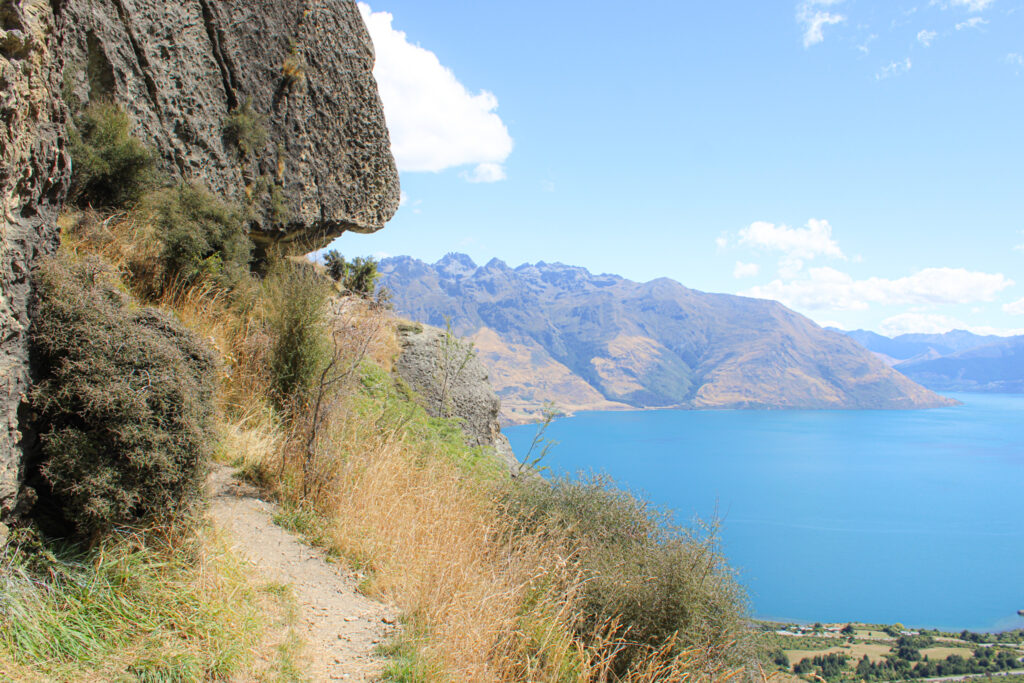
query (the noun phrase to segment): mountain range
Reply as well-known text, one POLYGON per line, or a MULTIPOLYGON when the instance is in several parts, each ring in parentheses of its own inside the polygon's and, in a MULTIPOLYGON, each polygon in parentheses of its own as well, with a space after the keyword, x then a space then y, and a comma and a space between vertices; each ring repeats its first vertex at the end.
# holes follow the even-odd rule
POLYGON ((508 423, 532 418, 545 401, 554 401, 562 411, 673 407, 698 408, 920 408, 955 404, 906 378, 844 334, 825 329, 774 301, 695 291, 665 277, 641 284, 612 274, 592 274, 584 268, 543 262, 512 268, 496 258, 479 267, 467 255, 451 253, 432 265, 406 256, 386 258, 379 263, 380 283, 391 291, 396 312, 417 321, 443 327, 448 323, 456 334, 472 338, 503 404, 503 417, 508 423))
POLYGON ((1002 337, 991 335, 979 335, 963 330, 956 330, 941 334, 906 334, 890 338, 863 329, 845 333, 903 374, 926 387, 938 391, 1024 393, 1024 336, 1002 337))

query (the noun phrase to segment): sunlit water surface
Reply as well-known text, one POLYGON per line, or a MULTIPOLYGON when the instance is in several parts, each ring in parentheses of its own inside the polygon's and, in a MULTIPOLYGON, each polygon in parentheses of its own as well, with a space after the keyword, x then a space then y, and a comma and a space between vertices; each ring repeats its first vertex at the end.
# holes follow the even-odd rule
MULTIPOLYGON (((555 473, 606 472, 624 485, 676 510, 681 521, 718 514, 723 522, 722 540, 725 552, 749 591, 755 616, 796 621, 863 621, 945 628, 987 630, 1024 627, 1016 610, 1024 608, 1024 396, 960 394, 961 407, 916 411, 656 411, 586 413, 553 422, 546 435, 557 442, 545 463, 555 473)), ((536 430, 533 425, 505 429, 518 456, 523 457, 536 430)))

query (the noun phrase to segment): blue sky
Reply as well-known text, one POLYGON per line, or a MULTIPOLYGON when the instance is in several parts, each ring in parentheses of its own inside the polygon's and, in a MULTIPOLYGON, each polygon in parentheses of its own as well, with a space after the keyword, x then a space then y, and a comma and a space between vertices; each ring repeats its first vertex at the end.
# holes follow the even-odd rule
POLYGON ((666 275, 696 289, 775 298, 821 323, 894 333, 962 328, 1001 333, 1024 333, 1024 0, 812 0, 769 2, 535 2, 374 0, 361 6, 377 48, 377 75, 402 179, 403 204, 389 226, 372 236, 346 234, 333 245, 345 254, 410 255, 433 262, 449 251, 463 251, 482 264, 495 256, 511 264, 556 260, 643 281, 666 275))

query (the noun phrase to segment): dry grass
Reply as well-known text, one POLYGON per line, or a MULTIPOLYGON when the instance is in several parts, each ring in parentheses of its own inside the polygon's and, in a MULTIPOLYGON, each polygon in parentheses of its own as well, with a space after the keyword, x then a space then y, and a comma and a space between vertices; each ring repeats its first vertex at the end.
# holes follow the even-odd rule
MULTIPOLYGON (((222 389, 220 393, 221 457, 234 462, 301 516, 316 518, 318 540, 354 563, 366 576, 365 591, 395 602, 405 615, 404 639, 392 645, 391 681, 653 681, 728 680, 742 670, 722 665, 730 659, 724 651, 684 650, 671 641, 641 652, 625 675, 615 678, 616 658, 629 642, 629 631, 611 620, 587 635, 578 633, 581 572, 574 553, 550 533, 508 534, 497 490, 508 478, 487 454, 466 447, 455 423, 430 418, 388 375, 398 349, 393 322, 386 312, 359 298, 335 300, 323 319, 323 335, 331 341, 339 379, 318 395, 316 390, 284 412, 274 407, 267 358, 276 339, 268 321, 270 291, 256 282, 230 292, 202 283, 187 289, 172 288, 155 303, 173 311, 217 349, 222 359, 222 389)), ((83 230, 81 217, 65 226, 68 248, 99 251, 127 274, 125 279, 146 296, 145 280, 158 266, 152 236, 138 219, 127 216, 108 221, 91 220, 83 230)))

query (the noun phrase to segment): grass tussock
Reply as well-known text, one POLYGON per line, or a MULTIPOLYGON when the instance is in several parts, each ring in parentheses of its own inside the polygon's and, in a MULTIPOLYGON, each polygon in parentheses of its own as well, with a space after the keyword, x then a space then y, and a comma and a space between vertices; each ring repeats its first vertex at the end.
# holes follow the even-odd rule
POLYGON ((52 681, 138 680, 143 681, 240 680, 295 680, 292 606, 288 595, 252 584, 248 568, 227 550, 223 541, 207 529, 186 532, 152 529, 111 534, 89 552, 71 546, 55 550, 38 547, 38 542, 22 535, 0 551, 0 674, 5 680, 52 681))

